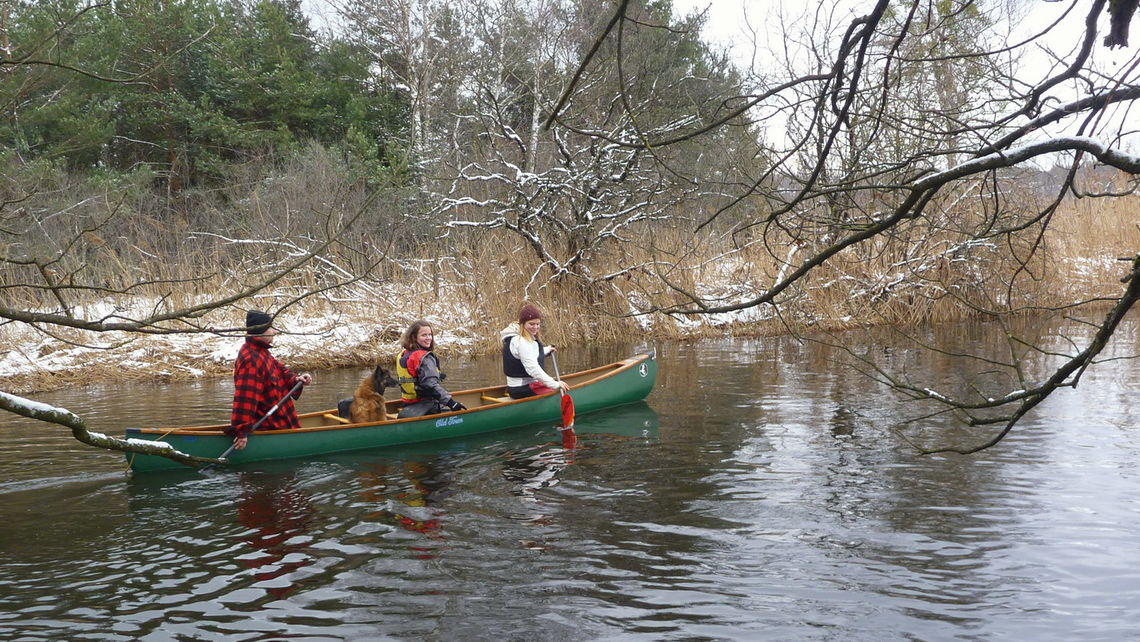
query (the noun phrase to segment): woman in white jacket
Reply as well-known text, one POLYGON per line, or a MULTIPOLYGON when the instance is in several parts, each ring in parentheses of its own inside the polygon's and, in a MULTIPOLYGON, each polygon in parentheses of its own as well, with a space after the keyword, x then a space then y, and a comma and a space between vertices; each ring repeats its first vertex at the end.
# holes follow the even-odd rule
POLYGON ((509 396, 516 399, 547 393, 559 388, 568 391, 570 387, 564 382, 556 380, 546 373, 544 369, 545 356, 556 351, 553 346, 544 346, 538 338, 542 320, 542 315, 539 309, 531 304, 526 304, 520 310, 518 323, 512 323, 501 331, 503 366, 509 396))

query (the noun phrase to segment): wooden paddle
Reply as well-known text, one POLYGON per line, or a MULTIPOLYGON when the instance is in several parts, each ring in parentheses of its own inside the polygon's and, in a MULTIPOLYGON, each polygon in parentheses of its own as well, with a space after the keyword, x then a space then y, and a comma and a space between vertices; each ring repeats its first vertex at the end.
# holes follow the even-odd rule
MULTIPOLYGON (((269 409, 267 413, 256 422, 249 431, 249 435, 252 435, 260 426, 264 422, 278 410, 280 406, 301 388, 303 384, 300 380, 297 382, 290 391, 269 409)), ((236 442, 221 454, 218 458, 223 460, 236 448, 236 442)))

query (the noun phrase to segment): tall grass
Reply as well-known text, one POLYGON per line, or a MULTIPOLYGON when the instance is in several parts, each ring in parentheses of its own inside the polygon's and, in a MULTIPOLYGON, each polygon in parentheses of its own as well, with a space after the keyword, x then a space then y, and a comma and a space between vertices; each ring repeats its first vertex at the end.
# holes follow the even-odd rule
MULTIPOLYGON (((151 194, 146 172, 112 178, 78 177, 53 167, 33 173, 7 165, 0 184, 4 208, 0 282, 6 307, 92 315, 141 314, 147 309, 186 307, 216 295, 237 292, 332 236, 336 242, 322 255, 251 299, 213 311, 197 322, 204 328, 240 328, 246 307, 284 308, 286 318, 322 319, 329 328, 348 325, 366 329, 350 343, 328 343, 307 354, 292 355, 291 364, 299 368, 358 366, 389 357, 399 333, 414 319, 425 318, 456 340, 440 349, 489 353, 499 349, 498 331, 513 320, 522 302, 534 302, 546 312, 546 341, 560 346, 691 338, 716 334, 757 335, 804 330, 953 321, 1056 307, 1120 291, 1118 258, 1136 254, 1140 235, 1134 216, 1140 197, 1066 200, 1044 227, 1032 224, 1019 234, 982 234, 999 220, 981 198, 950 198, 885 236, 844 251, 781 294, 773 304, 729 314, 695 315, 694 292, 710 307, 753 300, 844 231, 842 227, 760 228, 743 235, 712 226, 696 234, 680 210, 670 223, 648 223, 598 247, 585 272, 556 276, 521 238, 504 229, 426 230, 413 198, 399 188, 385 188, 370 202, 370 190, 351 179, 337 155, 315 146, 289 162, 243 168, 225 188, 186 193, 176 206, 151 194), (351 284, 329 289, 330 284, 354 278, 351 284)), ((102 346, 104 358, 91 368, 17 372, 4 384, 15 391, 74 385, 94 377, 129 377, 118 365, 141 341, 10 323, 0 326, 0 342, 14 350, 38 350, 28 362, 71 349, 72 344, 102 346)), ((229 373, 229 363, 198 354, 182 355, 162 339, 150 339, 147 350, 156 365, 130 369, 130 376, 192 376, 229 373)), ((1003 225, 1033 215, 1040 205, 1025 195, 1009 199, 1026 207, 1002 209, 1003 225)))

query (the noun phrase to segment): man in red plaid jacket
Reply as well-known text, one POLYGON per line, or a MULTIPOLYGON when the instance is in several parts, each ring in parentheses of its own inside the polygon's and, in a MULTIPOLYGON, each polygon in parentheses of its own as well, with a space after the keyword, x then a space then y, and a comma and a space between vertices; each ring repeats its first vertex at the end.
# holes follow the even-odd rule
POLYGON ((271 326, 272 318, 264 312, 250 309, 245 317, 248 335, 238 354, 234 368, 234 394, 230 425, 226 432, 234 438, 235 449, 240 450, 244 448, 255 423, 265 417, 258 430, 292 429, 300 426, 293 400, 300 397, 301 389, 292 395, 288 394, 298 382, 308 386, 312 380, 310 373, 295 375, 268 352, 278 331, 271 326), (278 401, 281 405, 271 414, 266 416, 278 401))

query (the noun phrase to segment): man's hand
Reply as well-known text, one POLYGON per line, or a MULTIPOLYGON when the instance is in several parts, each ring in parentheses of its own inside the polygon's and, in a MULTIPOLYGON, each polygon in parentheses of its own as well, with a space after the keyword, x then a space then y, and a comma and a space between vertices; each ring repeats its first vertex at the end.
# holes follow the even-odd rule
POLYGON ((246 446, 248 442, 248 436, 242 436, 234 439, 234 446, 235 450, 243 450, 246 446))

